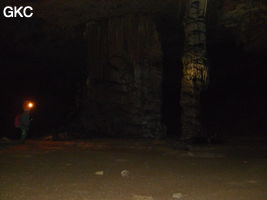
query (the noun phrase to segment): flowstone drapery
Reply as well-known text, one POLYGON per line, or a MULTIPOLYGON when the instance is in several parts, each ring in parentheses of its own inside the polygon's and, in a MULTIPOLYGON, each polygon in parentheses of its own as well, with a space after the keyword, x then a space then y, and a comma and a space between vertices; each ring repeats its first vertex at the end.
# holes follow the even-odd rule
POLYGON ((88 41, 88 75, 83 104, 83 124, 89 133, 96 133, 97 135, 120 136, 130 136, 159 137, 164 134, 164 129, 161 124, 161 101, 162 71, 162 52, 159 38, 155 23, 150 17, 139 15, 130 15, 128 16, 116 17, 88 23, 86 34, 88 41))

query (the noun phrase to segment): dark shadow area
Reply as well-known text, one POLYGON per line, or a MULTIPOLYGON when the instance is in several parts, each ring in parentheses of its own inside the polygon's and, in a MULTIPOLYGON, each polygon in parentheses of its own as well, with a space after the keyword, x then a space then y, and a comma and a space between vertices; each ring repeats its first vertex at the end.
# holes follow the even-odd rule
POLYGON ((86 60, 86 47, 80 36, 75 37, 54 31, 49 34, 43 29, 42 22, 37 19, 28 20, 6 21, 5 28, 5 32, 1 34, 1 39, 0 58, 2 71, 0 75, 0 83, 1 97, 0 101, 1 107, 1 115, 0 113, 1 122, 0 127, 1 131, 0 136, 6 136, 12 138, 19 138, 19 131, 15 129, 14 122, 15 116, 22 111, 22 105, 24 100, 30 99, 36 102, 36 109, 33 110, 32 115, 33 120, 31 124, 29 135, 31 137, 36 137, 40 136, 49 130, 64 126, 74 111, 76 104, 77 91, 81 86, 85 72, 86 60))
MULTIPOLYGON (((74 111, 76 98, 77 93, 81 78, 81 71, 76 71, 77 68, 56 68, 57 64, 55 63, 48 62, 49 66, 54 65, 56 66, 53 68, 49 68, 39 63, 34 64, 32 63, 19 63, 20 66, 26 65, 29 67, 21 67, 22 71, 21 73, 6 72, 5 75, 9 80, 1 79, 2 86, 9 85, 8 87, 1 87, 1 91, 5 94, 3 99, 1 100, 1 104, 6 106, 1 109, 3 116, 4 131, 3 135, 7 135, 13 138, 17 136, 17 132, 14 127, 14 119, 16 115, 22 111, 22 104, 24 100, 30 99, 36 102, 36 107, 31 114, 33 120, 31 126, 30 137, 40 136, 40 132, 44 132, 58 127, 65 126, 66 122, 74 111)), ((18 63, 6 63, 6 66, 11 64, 10 69, 16 65, 18 65, 18 63)), ((66 67, 65 63, 61 63, 62 66, 66 67)), ((73 62, 71 66, 77 66, 73 62)))
POLYGON ((204 119, 206 125, 211 133, 212 134, 224 134, 224 136, 255 136, 264 135, 267 127, 266 123, 267 119, 267 97, 265 93, 267 82, 267 78, 266 61, 259 55, 252 55, 243 51, 241 47, 235 44, 233 35, 229 35, 227 41, 226 40, 216 43, 210 43, 208 47, 210 67, 210 84, 208 89, 204 95, 203 101, 204 119))
POLYGON ((176 19, 172 17, 165 16, 157 20, 157 25, 160 36, 162 46, 163 54, 163 72, 162 95, 162 119, 167 129, 167 136, 176 137, 180 136, 180 115, 181 109, 179 105, 180 97, 181 78, 182 72, 182 58, 184 43, 184 36, 182 24, 176 19))

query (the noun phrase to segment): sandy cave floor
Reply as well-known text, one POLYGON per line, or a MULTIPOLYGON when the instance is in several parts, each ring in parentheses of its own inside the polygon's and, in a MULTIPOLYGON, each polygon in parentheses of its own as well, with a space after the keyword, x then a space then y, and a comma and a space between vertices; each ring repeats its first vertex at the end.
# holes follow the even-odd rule
POLYGON ((24 144, 0 144, 0 200, 7 200, 126 200, 169 200, 173 199, 194 200, 267 200, 267 141, 259 140, 255 141, 247 140, 237 140, 223 145, 197 146, 189 151, 174 149, 166 141, 132 140, 112 140, 104 139, 102 140, 74 141, 55 141, 29 140, 24 144))

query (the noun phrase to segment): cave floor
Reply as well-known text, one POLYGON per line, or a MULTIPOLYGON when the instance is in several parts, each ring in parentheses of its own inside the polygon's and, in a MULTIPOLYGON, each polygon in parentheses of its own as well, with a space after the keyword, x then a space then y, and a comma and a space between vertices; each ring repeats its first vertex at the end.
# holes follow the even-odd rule
POLYGON ((104 139, 102 140, 76 141, 56 141, 28 140, 25 144, 1 145, 0 152, 0 200, 7 200, 126 200, 168 200, 172 199, 193 200, 267 200, 267 148, 266 141, 259 140, 251 142, 234 140, 227 144, 206 146, 197 146, 189 151, 174 149, 166 141, 132 140, 118 140, 104 139))

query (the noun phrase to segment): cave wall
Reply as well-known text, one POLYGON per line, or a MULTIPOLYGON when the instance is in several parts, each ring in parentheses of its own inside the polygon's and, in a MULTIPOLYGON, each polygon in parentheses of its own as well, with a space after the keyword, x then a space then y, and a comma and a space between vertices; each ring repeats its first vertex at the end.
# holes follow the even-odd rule
POLYGON ((233 42, 235 46, 241 49, 250 54, 261 56, 267 56, 267 33, 266 35, 267 25, 266 21, 267 19, 267 0, 238 0, 234 1, 230 0, 210 0, 208 5, 207 16, 208 42, 211 46, 215 43, 222 43, 233 42))
POLYGON ((83 125, 87 131, 98 135, 121 136, 136 136, 155 137, 164 135, 164 129, 161 123, 161 109, 162 99, 161 95, 162 85, 162 74, 163 70, 161 45, 155 23, 150 17, 142 15, 128 15, 128 16, 109 18, 109 19, 88 22, 85 34, 88 42, 88 76, 84 90, 83 105, 83 125))
MULTIPOLYGON (((58 120, 64 117, 69 111, 68 107, 75 106, 74 97, 86 78, 84 72, 85 60, 88 54, 84 55, 89 44, 100 40, 93 27, 103 30, 101 34, 107 38, 111 31, 107 22, 125 19, 125 24, 130 15, 149 15, 163 20, 164 27, 161 31, 165 38, 161 38, 163 53, 163 62, 164 66, 163 85, 165 89, 165 105, 163 109, 166 117, 164 124, 170 124, 175 135, 178 125, 179 106, 172 94, 179 94, 179 81, 182 77, 178 73, 180 63, 176 62, 182 55, 182 51, 179 45, 183 43, 183 34, 176 37, 175 28, 181 25, 186 0, 138 0, 134 1, 128 0, 113 0, 105 1, 91 0, 85 1, 55 0, 43 1, 39 0, 22 2, 17 0, 10 1, 2 0, 0 6, 21 4, 34 6, 36 12, 33 19, 23 19, 1 20, 0 24, 1 28, 0 37, 1 44, 0 53, 1 65, 8 69, 5 73, 1 73, 2 89, 8 98, 2 99, 2 110, 1 119, 7 120, 3 124, 12 124, 13 118, 10 111, 14 109, 14 104, 9 100, 18 98, 18 94, 7 88, 6 85, 20 85, 20 93, 33 89, 22 85, 32 85, 32 77, 38 79, 38 83, 33 86, 37 88, 27 93, 34 94, 41 93, 42 101, 47 104, 41 113, 46 116, 45 120, 40 120, 40 124, 49 120, 54 124, 59 125, 58 120), (27 79, 15 78, 20 74, 18 68, 36 75, 27 79), (86 31, 92 35, 91 43, 87 34, 87 43, 83 41, 82 34, 87 23, 89 23, 86 31), (51 84, 47 85, 45 81, 45 76, 49 76, 51 84), (68 84, 65 83, 65 77, 73 77, 68 79, 68 84), (67 98, 70 106, 65 106, 67 98), (49 96, 53 101, 45 100, 49 96), (49 116, 52 111, 53 119, 49 116), (178 66, 175 70, 171 66, 178 66), (64 90, 64 97, 60 94, 64 90), (179 76, 178 81, 175 76, 179 76), (63 108, 58 110, 59 106, 63 108)), ((229 102, 233 101, 234 97, 230 98, 229 92, 231 88, 233 94, 239 92, 241 88, 247 96, 259 89, 259 94, 264 94, 266 83, 267 30, 266 24, 267 4, 266 0, 209 0, 207 14, 207 40, 210 69, 212 73, 209 90, 213 90, 214 95, 209 95, 207 108, 214 111, 210 115, 212 119, 220 115, 219 124, 230 114, 221 117, 224 108, 221 102, 228 102, 224 99, 229 98, 229 102), (218 103, 213 99, 218 96, 218 103), (218 107, 222 109, 217 111, 218 107)), ((83 115, 88 115, 96 108, 87 106, 83 115)), ((108 58, 107 53, 102 50, 102 54, 97 54, 102 58, 108 58)), ((85 117, 84 122, 89 129, 91 121, 85 117)), ((87 98, 83 104, 89 104, 93 99, 87 98)), ((125 61, 101 61, 108 63, 127 62, 125 61)), ((95 89, 95 82, 88 79, 87 83, 91 83, 95 89)), ((85 89, 82 94, 86 96, 89 90, 85 89)), ((236 104, 246 98, 242 96, 236 104)), ((254 109, 254 103, 250 103, 251 109, 254 109)), ((233 110, 229 108, 229 113, 236 109, 232 106, 233 110)), ((90 59, 87 64, 90 73, 89 65, 90 59)), ((135 95, 128 95, 129 99, 135 95)), ((91 44, 90 50, 94 50, 91 44)), ((78 101, 84 100, 78 97, 78 101)), ((127 30, 122 31, 125 35, 127 30)), ((110 49, 113 45, 109 43, 110 49)), ((92 89, 91 93, 97 91, 92 89)), ((257 110, 265 110, 261 108, 257 110)))

